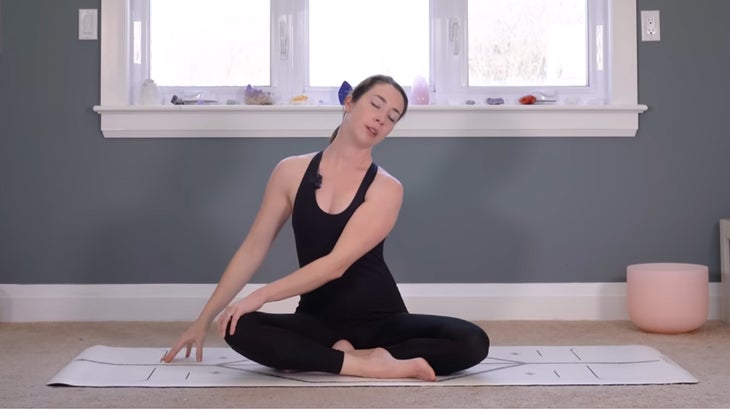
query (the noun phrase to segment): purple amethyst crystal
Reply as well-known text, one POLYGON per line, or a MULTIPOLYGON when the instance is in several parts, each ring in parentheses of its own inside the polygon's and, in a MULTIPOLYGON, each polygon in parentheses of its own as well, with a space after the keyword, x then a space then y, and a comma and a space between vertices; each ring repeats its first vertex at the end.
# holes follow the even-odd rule
POLYGON ((341 86, 338 91, 338 96, 340 104, 343 105, 346 98, 352 90, 352 86, 346 81, 343 81, 342 85, 341 86))

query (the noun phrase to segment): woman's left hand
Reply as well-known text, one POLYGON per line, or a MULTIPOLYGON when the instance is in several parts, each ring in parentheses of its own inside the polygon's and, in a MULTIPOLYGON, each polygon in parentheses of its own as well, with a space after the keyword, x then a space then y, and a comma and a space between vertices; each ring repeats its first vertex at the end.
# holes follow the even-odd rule
POLYGON ((230 322, 230 335, 234 335, 235 331, 236 325, 240 317, 246 314, 259 310, 265 302, 259 291, 254 291, 239 301, 226 307, 218 318, 218 328, 220 337, 225 337, 226 333, 226 329, 230 322))

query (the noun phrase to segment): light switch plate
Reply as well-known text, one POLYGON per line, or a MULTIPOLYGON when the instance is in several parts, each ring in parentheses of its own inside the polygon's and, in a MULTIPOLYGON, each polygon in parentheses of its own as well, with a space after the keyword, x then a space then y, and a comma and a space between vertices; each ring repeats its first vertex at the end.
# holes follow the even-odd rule
POLYGON ((79 9, 79 40, 98 40, 98 13, 97 9, 79 9))

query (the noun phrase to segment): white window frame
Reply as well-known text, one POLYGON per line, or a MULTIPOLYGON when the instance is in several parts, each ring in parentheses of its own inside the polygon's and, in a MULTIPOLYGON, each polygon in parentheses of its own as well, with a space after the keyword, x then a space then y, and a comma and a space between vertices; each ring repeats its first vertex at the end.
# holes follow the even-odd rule
MULTIPOLYGON (((130 104, 129 23, 128 0, 101 0, 101 87, 100 104, 93 108, 101 117, 101 130, 105 138, 173 137, 328 137, 341 120, 341 107, 333 105, 281 105, 261 106, 239 105, 171 105, 149 106, 130 104)), ((612 100, 608 105, 410 105, 408 113, 391 134, 392 137, 634 137, 638 129, 639 114, 647 110, 647 106, 637 103, 636 0, 609 0, 609 37, 607 42, 610 49, 608 89, 612 100)))

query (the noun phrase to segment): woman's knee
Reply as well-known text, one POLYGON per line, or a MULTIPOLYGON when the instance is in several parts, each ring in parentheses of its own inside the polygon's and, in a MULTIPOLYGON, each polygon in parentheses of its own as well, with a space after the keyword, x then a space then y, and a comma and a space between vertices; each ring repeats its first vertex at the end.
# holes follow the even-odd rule
POLYGON ((455 342, 454 349, 459 359, 455 362, 459 362, 461 367, 466 368, 477 364, 483 361, 487 356, 489 351, 490 343, 489 337, 482 328, 471 322, 459 319, 460 323, 453 328, 452 339, 455 342))
POLYGON ((462 340, 465 352, 470 352, 471 357, 475 364, 479 363, 485 359, 488 356, 490 344, 490 340, 486 332, 480 327, 474 324, 473 324, 471 329, 465 334, 462 340))
POLYGON ((257 334, 257 329, 260 325, 260 321, 259 312, 252 312, 245 315, 241 316, 235 324, 229 323, 224 339, 228 344, 240 352, 239 349, 244 348, 248 343, 254 341, 252 336, 257 334), (230 327, 235 325, 235 331, 233 335, 230 334, 230 327))

